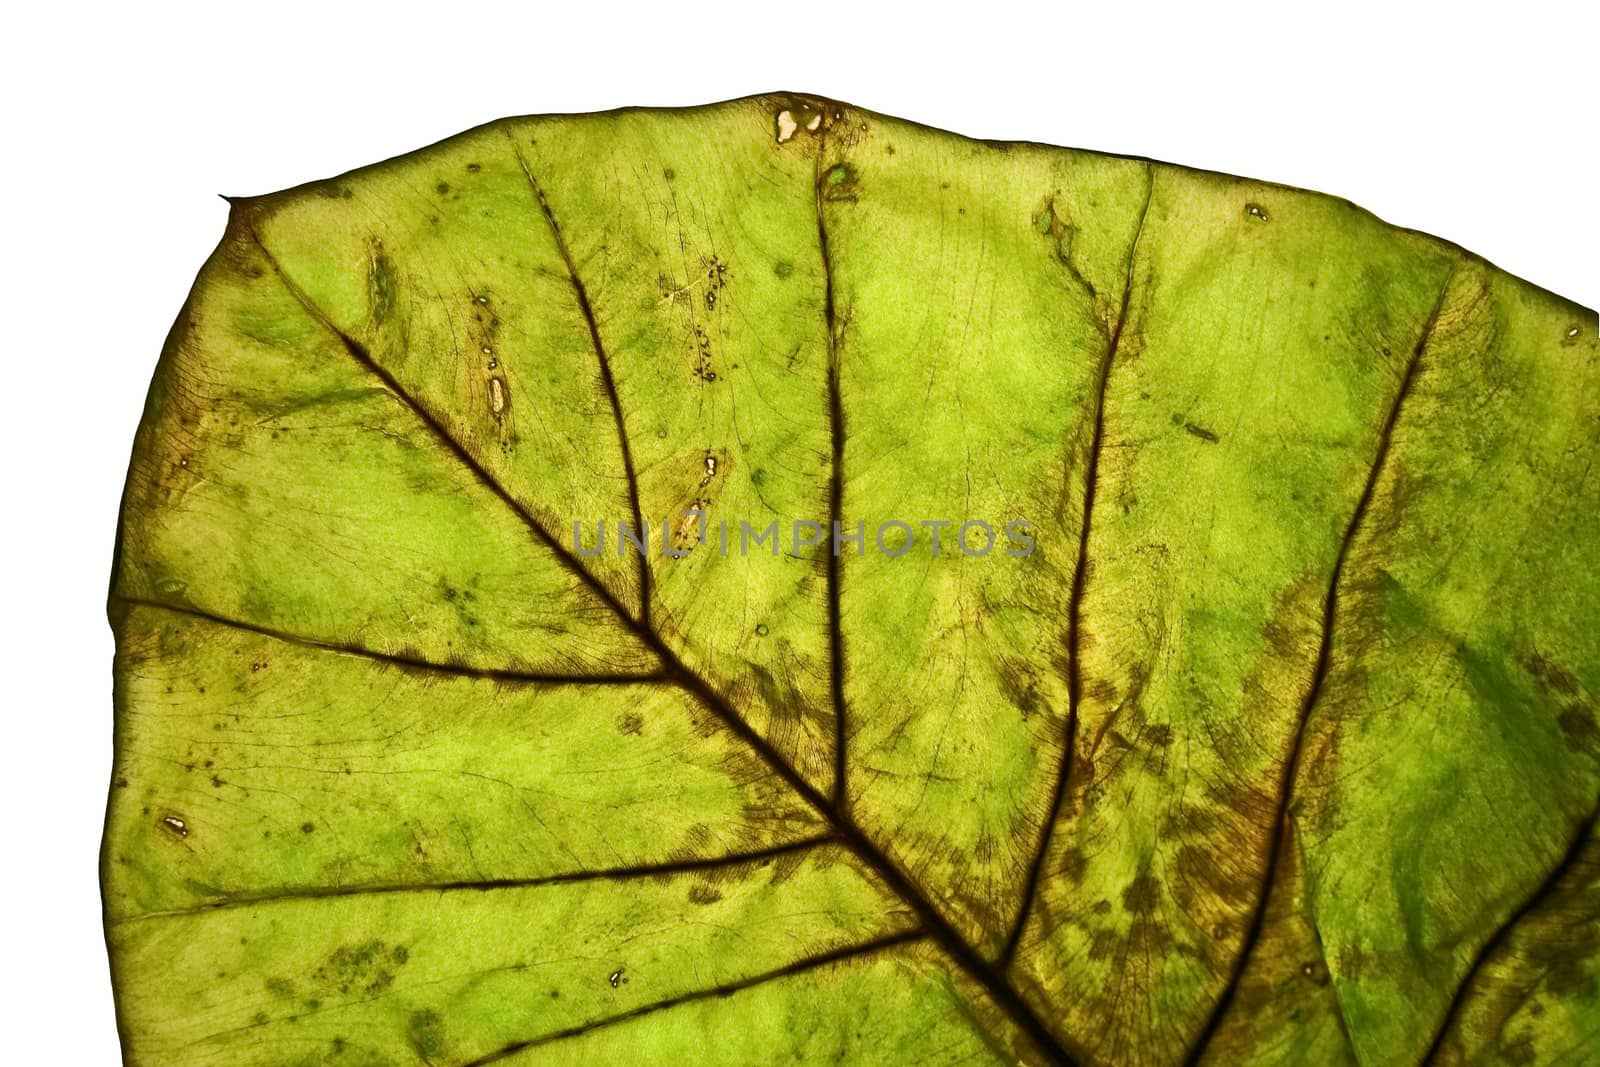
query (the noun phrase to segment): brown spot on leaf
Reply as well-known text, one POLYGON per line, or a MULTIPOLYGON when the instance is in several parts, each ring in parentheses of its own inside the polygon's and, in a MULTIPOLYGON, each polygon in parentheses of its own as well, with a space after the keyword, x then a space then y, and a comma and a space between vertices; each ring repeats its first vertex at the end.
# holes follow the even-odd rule
POLYGON ((1576 695, 1579 687, 1577 681, 1570 672, 1536 652, 1531 652, 1522 659, 1523 665, 1539 682, 1544 688, 1564 696, 1576 695))
POLYGON ((712 886, 708 884, 697 882, 689 889, 688 898, 693 903, 705 905, 714 903, 722 899, 722 894, 712 886))
POLYGON ((336 989, 341 994, 354 994, 371 997, 384 992, 392 985, 395 977, 393 967, 404 965, 409 953, 403 949, 392 951, 380 940, 372 940, 356 945, 340 946, 310 975, 313 981, 326 988, 336 989))
POLYGON ((1132 914, 1147 914, 1155 909, 1159 888, 1155 878, 1146 870, 1133 878, 1123 890, 1122 899, 1125 910, 1132 914))
POLYGON ((1103 678, 1099 678, 1090 682, 1086 687, 1085 691, 1090 698, 1107 705, 1113 705, 1118 699, 1118 689, 1111 681, 1103 678))
POLYGON ((838 202, 854 202, 859 198, 860 192, 859 175, 855 167, 848 163, 841 162, 833 165, 823 174, 821 185, 823 199, 838 202))
POLYGON ((1098 929, 1092 934, 1088 958, 1092 961, 1098 961, 1110 959, 1123 949, 1123 939, 1115 932, 1108 929, 1098 929))
POLYGON ((1030 718, 1039 707, 1040 701, 1038 690, 1039 681, 1031 665, 1022 659, 1003 656, 998 659, 998 683, 1008 702, 1020 710, 1024 719, 1030 718))
POLYGON ((1600 729, 1596 725, 1593 709, 1587 705, 1580 702, 1575 702, 1565 707, 1558 717, 1557 723, 1569 748, 1574 751, 1582 751, 1593 747, 1600 734, 1600 729))
POLYGON ((1066 851, 1059 862, 1057 868, 1060 876, 1074 882, 1080 882, 1085 876, 1087 869, 1087 859, 1080 849, 1074 848, 1066 851))
POLYGON ((1341 949, 1336 960, 1336 971, 1345 981, 1356 981, 1362 977, 1371 961, 1370 956, 1356 946, 1348 945, 1341 949))

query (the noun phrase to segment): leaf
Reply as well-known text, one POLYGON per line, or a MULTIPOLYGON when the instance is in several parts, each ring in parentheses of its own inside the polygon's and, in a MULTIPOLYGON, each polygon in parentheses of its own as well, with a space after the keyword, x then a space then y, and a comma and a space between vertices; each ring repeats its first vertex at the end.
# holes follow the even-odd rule
POLYGON ((1030 145, 978 143, 826 101, 776 95, 704 108, 504 121, 340 179, 236 203, 164 352, 133 454, 115 570, 117 758, 103 854, 107 927, 127 1062, 136 1064, 923 1063, 1554 1063, 1591 1059, 1600 1045, 1600 723, 1599 355, 1595 317, 1453 248, 1315 194, 1135 160, 1030 145), (616 551, 618 525, 646 522, 652 554, 616 551), (821 543, 796 544, 794 521, 813 521, 821 543))

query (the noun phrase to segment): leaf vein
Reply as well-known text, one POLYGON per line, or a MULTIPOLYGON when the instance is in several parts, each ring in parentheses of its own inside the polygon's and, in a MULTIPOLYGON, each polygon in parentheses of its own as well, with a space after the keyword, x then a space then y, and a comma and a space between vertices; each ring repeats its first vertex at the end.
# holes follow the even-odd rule
POLYGON ((1456 1016, 1467 998, 1478 975, 1486 963, 1505 942, 1513 928, 1553 894, 1564 879, 1578 864, 1600 821, 1600 799, 1578 826, 1565 853, 1540 884, 1494 931, 1477 952, 1448 1004, 1427 1050, 1419 1062, 1425 1067, 1435 1060, 1456 1016))
POLYGON ((622 625, 657 655, 663 666, 663 680, 678 685, 720 719, 726 727, 773 769, 798 796, 834 827, 854 856, 920 917, 929 934, 939 942, 954 963, 984 987, 997 1004, 1054 1063, 1070 1064, 1074 1061, 1040 1017, 1031 1009, 1008 980, 962 937, 909 876, 866 836, 850 817, 816 789, 769 742, 732 709, 707 680, 686 666, 653 629, 632 616, 617 597, 585 567, 447 430, 443 423, 416 400, 387 369, 375 360, 365 346, 339 328, 290 277, 251 226, 248 233, 281 282, 310 315, 343 344, 348 353, 410 407, 447 449, 528 526, 535 539, 555 554, 560 563, 591 590, 612 611, 622 625))
POLYGON ((145 608, 167 612, 258 635, 303 648, 370 660, 412 671, 494 681, 502 684, 536 686, 589 685, 619 685, 661 683, 665 678, 664 672, 574 674, 522 671, 513 669, 478 667, 460 663, 445 663, 400 653, 388 653, 350 643, 313 638, 225 616, 200 608, 173 604, 135 597, 118 597, 116 602, 127 608, 145 608))
POLYGON ((1287 830, 1288 808, 1292 799, 1306 728, 1329 674, 1339 606, 1339 590, 1349 555, 1371 505, 1384 470, 1402 410, 1418 376, 1424 351, 1431 341, 1455 275, 1453 266, 1446 276, 1407 363, 1384 422, 1364 486, 1341 539, 1324 600, 1318 652, 1310 684, 1303 699, 1277 789, 1278 799, 1268 837, 1261 888, 1255 898, 1251 916, 1227 981, 1185 1062, 1191 1065, 1198 1063, 1221 1025, 1263 929, 1266 911, 1287 830))
POLYGON ((826 594, 829 634, 830 691, 834 714, 835 747, 832 801, 842 811, 848 809, 847 707, 844 689, 844 642, 841 623, 841 560, 838 542, 831 540, 842 519, 843 479, 843 455, 845 444, 845 427, 840 374, 839 322, 834 287, 834 273, 824 206, 824 197, 827 124, 819 131, 814 180, 814 198, 818 241, 823 281, 823 311, 828 347, 827 383, 830 441, 829 514, 829 548, 826 571, 826 594))
POLYGON ((501 1061, 526 1050, 548 1045, 697 1001, 723 998, 774 981, 800 974, 829 965, 863 957, 903 946, 923 939, 928 935, 914 929, 818 955, 760 974, 674 997, 617 1014, 599 1018, 539 1037, 514 1043, 464 1064, 463 1067, 480 1067, 501 1061))
POLYGON ((414 893, 482 892, 603 881, 619 881, 715 870, 756 863, 806 851, 840 840, 831 831, 760 849, 712 857, 672 860, 658 863, 573 871, 532 878, 475 879, 429 883, 394 883, 342 886, 312 886, 263 894, 241 895, 187 907, 149 912, 117 919, 116 924, 210 913, 260 905, 320 899, 377 896, 414 893))
MULTIPOLYGON (((634 528, 643 537, 643 527, 639 485, 625 419, 607 351, 601 337, 597 315, 567 242, 543 189, 508 128, 502 124, 501 129, 505 135, 535 198, 564 264, 577 304, 586 324, 616 428, 624 467, 634 528)), ((645 551, 636 553, 640 602, 639 622, 648 628, 651 618, 651 573, 645 551)))
POLYGON ((1077 552, 1069 596, 1067 648, 1068 666, 1068 713, 1061 760, 1058 768, 1049 813, 1023 889, 1023 897, 1001 958, 1003 967, 1008 969, 1014 960, 1042 877, 1043 868, 1068 790, 1075 747, 1082 691, 1081 646, 1082 601, 1087 582, 1089 543, 1104 436, 1106 401, 1112 369, 1119 351, 1132 300, 1137 254, 1154 193, 1154 170, 1146 164, 1146 194, 1127 256, 1125 281, 1117 317, 1110 330, 1099 370, 1077 552))
POLYGON ((609 588, 577 560, 528 508, 494 477, 477 457, 450 433, 444 424, 401 384, 395 376, 372 356, 366 346, 343 330, 322 310, 284 269, 252 226, 249 235, 280 281, 311 316, 343 344, 348 353, 362 366, 375 376, 403 403, 410 408, 440 442, 465 465, 483 485, 502 500, 527 526, 536 539, 555 555, 560 564, 583 583, 631 628, 635 628, 632 615, 609 588))

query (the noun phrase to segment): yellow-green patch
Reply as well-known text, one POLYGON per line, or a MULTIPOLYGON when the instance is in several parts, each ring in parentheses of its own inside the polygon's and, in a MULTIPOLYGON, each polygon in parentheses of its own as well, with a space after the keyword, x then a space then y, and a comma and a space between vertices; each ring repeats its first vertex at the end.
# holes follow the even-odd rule
POLYGON ((1379 1064, 1584 1062, 1600 1054, 1600 721, 1600 350, 1595 317, 1453 248, 1317 194, 1086 151, 977 142, 820 99, 780 94, 694 109, 507 120, 340 178, 237 204, 164 352, 134 449, 113 580, 117 756, 102 859, 107 927, 126 1062, 139 1065, 678 1063, 1379 1064))

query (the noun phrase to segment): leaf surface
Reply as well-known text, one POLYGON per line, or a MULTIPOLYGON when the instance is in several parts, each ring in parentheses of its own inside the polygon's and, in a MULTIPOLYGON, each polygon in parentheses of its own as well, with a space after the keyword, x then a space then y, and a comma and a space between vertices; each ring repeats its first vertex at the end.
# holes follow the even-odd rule
POLYGON ((126 1061, 150 1065, 621 1062, 1085 1063, 1579 1063, 1600 1054, 1595 814, 1599 802, 1600 360, 1595 317, 1449 246, 1320 195, 1132 159, 961 138, 819 99, 772 95, 698 109, 506 120, 348 176, 236 204, 164 351, 133 453, 113 581, 117 755, 103 854, 106 919, 126 1061), (619 530, 648 526, 650 553, 618 550, 619 530))

